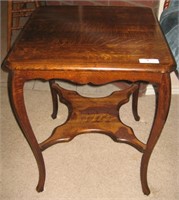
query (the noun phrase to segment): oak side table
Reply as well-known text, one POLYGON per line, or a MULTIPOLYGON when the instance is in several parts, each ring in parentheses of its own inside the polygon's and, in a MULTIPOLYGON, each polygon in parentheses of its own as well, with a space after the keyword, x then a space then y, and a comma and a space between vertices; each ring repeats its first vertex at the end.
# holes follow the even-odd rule
POLYGON ((97 132, 109 135, 115 142, 123 142, 131 145, 142 153, 141 168, 141 183, 144 194, 149 195, 150 192, 147 181, 147 170, 149 161, 151 154, 164 126, 169 110, 171 95, 171 86, 170 73, 175 70, 175 63, 157 20, 150 8, 140 7, 70 6, 48 6, 46 7, 39 7, 32 15, 5 59, 3 66, 9 72, 8 87, 12 110, 21 129, 32 150, 38 165, 39 173, 39 181, 37 187, 38 192, 43 191, 45 179, 45 167, 42 152, 50 146, 60 142, 66 142, 71 140, 76 136, 80 134, 97 132), (29 121, 25 106, 23 94, 23 87, 25 82, 37 79, 50 81, 51 90, 54 109, 51 117, 56 118, 58 107, 57 95, 61 102, 65 103, 69 109, 69 115, 67 121, 54 129, 50 137, 41 143, 38 143, 29 121), (156 108, 154 120, 148 140, 146 144, 142 143, 135 135, 132 128, 122 123, 119 116, 119 108, 129 100, 130 95, 134 96, 133 111, 135 119, 140 120, 137 111, 137 97, 139 85, 142 82, 150 83, 154 87, 156 94, 156 108), (131 83, 131 86, 123 91, 117 91, 106 97, 102 98, 89 98, 81 96, 76 91, 69 91, 61 88, 54 80, 63 80, 78 84, 90 84, 101 85, 117 81, 126 81, 131 83))

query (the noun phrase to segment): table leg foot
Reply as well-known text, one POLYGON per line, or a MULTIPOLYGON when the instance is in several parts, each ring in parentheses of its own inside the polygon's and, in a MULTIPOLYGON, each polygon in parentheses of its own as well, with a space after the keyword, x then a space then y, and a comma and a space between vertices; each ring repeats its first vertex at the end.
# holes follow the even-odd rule
POLYGON ((144 189, 143 187, 143 193, 148 196, 149 194, 150 196, 150 191, 147 185, 144 189))
POLYGON ((149 195, 150 193, 150 191, 147 180, 147 170, 149 161, 150 155, 148 155, 144 153, 143 157, 142 155, 141 168, 141 181, 143 193, 146 195, 149 195))
POLYGON ((39 184, 38 184, 36 188, 36 191, 39 192, 43 192, 44 188, 44 183, 43 185, 39 184))
POLYGON ((153 150, 159 138, 167 118, 168 113, 170 105, 171 93, 171 87, 170 78, 168 74, 164 75, 162 75, 161 82, 158 84, 154 85, 154 87, 156 94, 156 108, 155 115, 151 131, 147 143, 146 148, 142 157, 141 164, 141 181, 142 187, 144 194, 148 195, 151 193, 150 192, 147 181, 147 173, 149 160, 153 150))

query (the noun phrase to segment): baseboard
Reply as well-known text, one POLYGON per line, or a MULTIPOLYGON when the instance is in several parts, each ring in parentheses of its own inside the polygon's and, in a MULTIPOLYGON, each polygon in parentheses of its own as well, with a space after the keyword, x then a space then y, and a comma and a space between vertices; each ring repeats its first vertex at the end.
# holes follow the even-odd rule
MULTIPOLYGON (((152 86, 150 84, 147 88, 146 95, 154 95, 154 90, 152 86)), ((175 95, 179 95, 179 85, 177 86, 172 86, 172 94, 175 95)))

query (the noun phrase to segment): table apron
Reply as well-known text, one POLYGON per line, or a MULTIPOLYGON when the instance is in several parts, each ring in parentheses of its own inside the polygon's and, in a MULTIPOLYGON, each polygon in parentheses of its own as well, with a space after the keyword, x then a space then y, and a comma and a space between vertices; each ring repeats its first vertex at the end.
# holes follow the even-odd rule
POLYGON ((22 82, 24 82, 32 80, 41 80, 46 81, 54 79, 57 80, 64 80, 69 81, 73 83, 84 84, 90 84, 101 85, 114 82, 117 81, 121 81, 138 82, 136 81, 142 82, 155 83, 153 84, 161 83, 162 77, 166 75, 170 78, 170 73, 165 73, 141 72, 129 71, 131 72, 117 71, 66 71, 36 71, 24 71, 16 70, 10 72, 10 76, 14 76, 19 78, 22 82))

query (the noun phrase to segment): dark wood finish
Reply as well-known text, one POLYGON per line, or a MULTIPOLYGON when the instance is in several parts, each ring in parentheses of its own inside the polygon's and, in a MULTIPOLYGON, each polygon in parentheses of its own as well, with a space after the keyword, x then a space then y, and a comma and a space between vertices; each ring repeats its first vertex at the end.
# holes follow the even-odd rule
POLYGON ((168 114, 170 103, 171 94, 170 73, 175 70, 175 63, 154 14, 150 8, 134 7, 118 7, 62 6, 60 7, 40 7, 33 14, 7 57, 4 65, 9 71, 9 92, 12 108, 19 124, 35 156, 39 169, 39 182, 37 187, 37 191, 42 191, 44 186, 45 176, 45 168, 42 153, 43 150, 58 142, 69 141, 77 135, 82 133, 98 131, 108 135, 117 141, 128 143, 143 153, 141 164, 141 183, 144 194, 148 195, 150 192, 147 182, 147 170, 150 157, 154 147, 160 135, 168 114), (56 118, 58 105, 57 100, 57 95, 59 95, 61 101, 67 105, 69 109, 69 117, 65 124, 54 129, 53 134, 46 140, 39 144, 31 127, 25 107, 23 95, 23 88, 25 81, 39 79, 50 81, 54 103, 54 109, 52 117, 56 118), (124 103, 128 101, 130 94, 133 94, 134 100, 133 108, 134 118, 139 121, 137 110, 138 87, 140 82, 152 83, 156 91, 156 113, 148 140, 145 145, 136 138, 132 129, 126 125, 121 123, 120 118, 117 113, 119 109, 124 103), (131 87, 121 92, 116 92, 104 98, 93 98, 81 97, 75 92, 69 92, 59 87, 54 81, 57 79, 64 80, 79 84, 88 84, 101 85, 116 81, 126 81, 132 83, 131 87), (158 59, 160 63, 154 64, 147 64, 138 62, 140 58, 154 59, 158 59), (79 122, 82 118, 84 123, 79 122), (64 131, 68 129, 68 133, 64 131))

